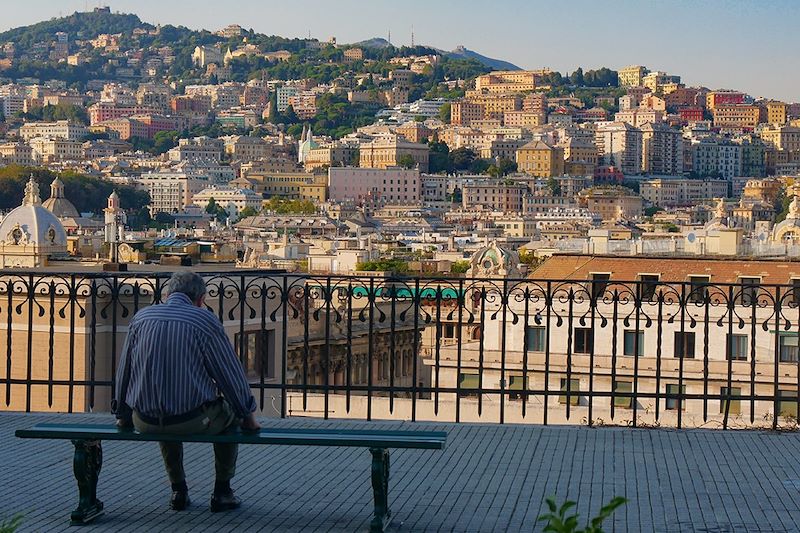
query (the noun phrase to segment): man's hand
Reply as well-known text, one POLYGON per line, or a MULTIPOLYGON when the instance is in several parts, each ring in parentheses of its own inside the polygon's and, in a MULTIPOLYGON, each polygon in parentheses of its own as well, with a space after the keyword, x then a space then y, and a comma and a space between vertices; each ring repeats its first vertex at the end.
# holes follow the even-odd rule
POLYGON ((133 423, 131 419, 117 418, 116 423, 117 428, 124 429, 129 429, 133 428, 133 423))
POLYGON ((250 413, 244 418, 242 422, 241 427, 243 431, 253 432, 257 431, 261 429, 260 425, 255 418, 254 414, 250 413))

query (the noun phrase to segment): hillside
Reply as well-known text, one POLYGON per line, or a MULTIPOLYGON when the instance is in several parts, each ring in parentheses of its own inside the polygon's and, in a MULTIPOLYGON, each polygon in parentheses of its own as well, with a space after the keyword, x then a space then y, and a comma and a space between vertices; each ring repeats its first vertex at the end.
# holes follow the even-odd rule
POLYGON ((0 43, 7 42, 14 42, 18 48, 27 48, 38 42, 52 40, 56 32, 65 32, 69 34, 70 39, 91 39, 101 34, 130 33, 135 28, 143 27, 149 29, 155 28, 153 26, 142 22, 137 15, 113 13, 103 9, 90 12, 76 12, 69 16, 59 18, 55 18, 30 25, 16 28, 0 33, 0 43))
POLYGON ((455 58, 472 59, 476 60, 488 67, 495 70, 521 70, 521 68, 509 62, 491 58, 482 55, 463 46, 459 46, 451 52, 444 52, 447 56, 455 58))

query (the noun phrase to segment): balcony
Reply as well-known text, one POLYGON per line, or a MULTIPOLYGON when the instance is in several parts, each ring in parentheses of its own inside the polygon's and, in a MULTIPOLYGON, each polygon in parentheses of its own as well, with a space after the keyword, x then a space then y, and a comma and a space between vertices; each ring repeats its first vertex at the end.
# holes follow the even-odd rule
MULTIPOLYGON (((207 274, 207 306, 223 322, 247 372, 263 415, 424 421, 645 426, 766 428, 795 427, 798 408, 800 291, 795 285, 760 285, 748 278, 744 284, 710 284, 706 278, 681 282, 635 281, 631 282, 438 278, 403 278, 293 275, 270 271, 207 274)), ((0 409, 9 411, 108 412, 119 354, 131 317, 141 308, 164 300, 167 273, 24 274, 0 272, 0 361, 0 409)))
MULTIPOLYGON (((266 427, 308 426, 446 429, 451 437, 445 453, 398 452, 394 459, 393 510, 408 530, 489 531, 531 529, 547 495, 576 499, 583 519, 617 494, 631 501, 613 517, 614 531, 756 530, 789 531, 800 529, 793 503, 800 489, 799 440, 784 431, 717 431, 721 429, 795 430, 798 406, 800 310, 795 286, 643 281, 591 281, 310 276, 267 271, 242 271, 206 274, 209 309, 222 320, 250 379, 266 427)), ((0 343, 0 442, 8 455, 0 498, 6 510, 25 513, 25 528, 34 531, 61 527, 74 497, 70 452, 62 443, 14 440, 12 430, 45 421, 76 420, 109 421, 117 361, 130 319, 140 308, 163 301, 168 273, 29 273, 0 271, 0 343), (54 465, 48 478, 39 477, 42 462, 54 465)), ((200 505, 186 515, 165 511, 165 491, 152 490, 154 480, 164 481, 160 459, 154 447, 109 443, 101 486, 110 513, 98 529, 218 528, 349 531, 364 527, 369 488, 358 451, 242 448, 236 485, 247 506, 241 513, 211 523, 200 505)), ((194 497, 200 502, 211 483, 209 446, 188 446, 187 465, 194 497)))

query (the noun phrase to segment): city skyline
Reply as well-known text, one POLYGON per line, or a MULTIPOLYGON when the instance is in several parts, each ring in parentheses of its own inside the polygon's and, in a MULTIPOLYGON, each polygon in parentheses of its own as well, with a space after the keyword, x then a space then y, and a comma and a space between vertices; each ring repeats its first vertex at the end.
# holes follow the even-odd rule
MULTIPOLYGON (((308 2, 300 17, 293 6, 249 3, 227 5, 225 14, 211 9, 186 9, 206 2, 170 2, 118 0, 106 3, 112 10, 136 14, 145 22, 215 30, 233 22, 261 33, 293 37, 313 37, 324 41, 334 35, 341 44, 391 35, 393 44, 399 46, 411 44, 412 27, 415 43, 451 50, 460 45, 492 58, 509 61, 523 68, 549 67, 565 74, 580 66, 586 69, 605 67, 616 69, 632 64, 641 64, 651 68, 681 75, 686 84, 743 90, 753 96, 799 101, 800 62, 795 55, 779 53, 798 48, 800 39, 790 26, 800 12, 800 6, 782 0, 765 5, 736 0, 696 4, 684 1, 643 5, 625 0, 614 2, 613 9, 579 0, 568 10, 552 5, 509 1, 499 4, 500 13, 514 13, 514 17, 498 18, 503 24, 487 24, 481 10, 485 5, 475 2, 425 4, 417 0, 410 0, 402 11, 384 4, 362 5, 352 0, 342 0, 336 9, 318 0, 308 2), (581 29, 580 20, 591 21, 592 29, 581 29), (762 29, 753 21, 769 20, 769 26, 762 29), (724 44, 724 54, 717 43, 724 44)), ((34 11, 24 4, 7 5, 0 31, 96 7, 98 2, 81 0, 58 1, 42 0, 34 11)))

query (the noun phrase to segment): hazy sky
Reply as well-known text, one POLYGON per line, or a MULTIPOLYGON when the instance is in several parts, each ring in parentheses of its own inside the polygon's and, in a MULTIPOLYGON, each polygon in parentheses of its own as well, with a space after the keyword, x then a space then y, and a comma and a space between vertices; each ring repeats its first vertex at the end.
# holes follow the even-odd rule
MULTIPOLYGON (((548 67, 563 72, 605 66, 616 69, 634 63, 681 76, 685 84, 744 90, 752 95, 800 102, 800 32, 796 31, 800 15, 800 0, 571 0, 567 2, 528 0, 407 0, 398 3, 379 0, 306 0, 298 2, 191 0, 111 0, 102 3, 116 11, 137 13, 144 22, 180 24, 193 28, 218 29, 232 22, 263 33, 294 37, 311 35, 322 40, 334 35, 340 43, 353 42, 376 36, 386 37, 390 31, 394 45, 410 44, 413 25, 415 42, 449 50, 460 44, 490 57, 508 60, 524 68, 548 67)), ((0 31, 99 5, 97 0, 3 0, 0 31)))

